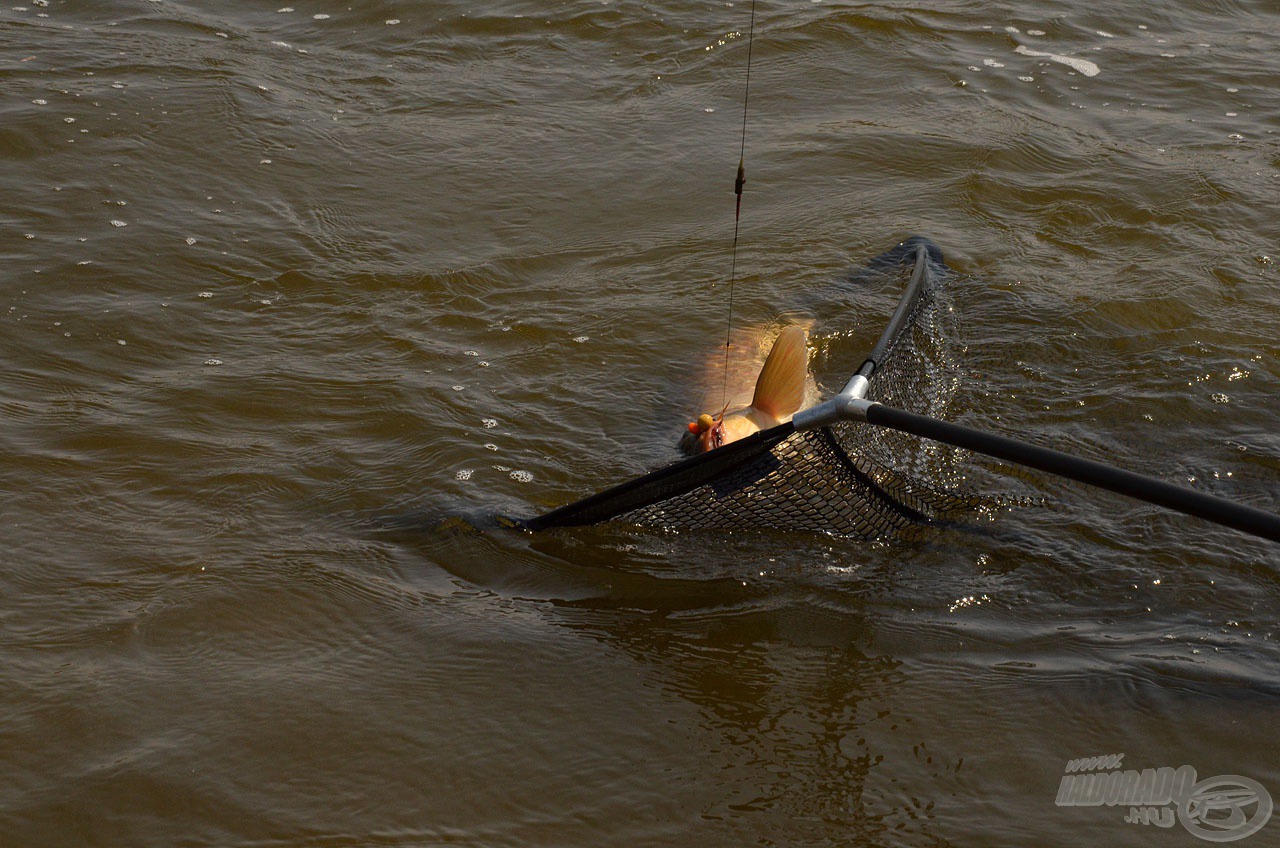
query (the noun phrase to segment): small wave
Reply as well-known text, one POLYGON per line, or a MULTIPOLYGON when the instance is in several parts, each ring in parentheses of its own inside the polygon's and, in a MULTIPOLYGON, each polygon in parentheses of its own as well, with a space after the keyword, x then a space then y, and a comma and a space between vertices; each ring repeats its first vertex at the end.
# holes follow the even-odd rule
POLYGON ((1067 65, 1087 77, 1092 77, 1101 73, 1098 65, 1090 61, 1073 57, 1033 50, 1022 45, 1015 47, 1015 52, 1026 56, 1047 58, 1052 61, 1067 65))

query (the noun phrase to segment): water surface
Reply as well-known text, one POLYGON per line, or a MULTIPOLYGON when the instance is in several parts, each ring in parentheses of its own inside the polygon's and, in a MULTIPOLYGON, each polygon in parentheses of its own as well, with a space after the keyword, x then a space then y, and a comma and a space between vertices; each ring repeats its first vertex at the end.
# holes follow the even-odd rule
MULTIPOLYGON (((472 527, 493 514, 532 515, 672 461, 696 376, 723 333, 750 5, 742 2, 241 3, 24 0, 0 10, 0 256, 0 527, 0 842, 27 845, 1196 845, 1187 832, 1124 824, 1124 808, 1054 806, 1068 759, 1123 752, 1125 766, 1248 776, 1280 796, 1280 750, 1270 732, 1280 689, 1276 545, 1081 487, 1022 475, 991 486, 1028 502, 976 527, 872 543, 799 534, 672 534, 624 525, 542 535, 472 527)), ((869 346, 893 308, 893 292, 841 289, 842 274, 912 233, 931 236, 965 275, 955 418, 1280 511, 1280 278, 1278 8, 1268 0, 1184 0, 1163 4, 825 2, 757 4, 735 322, 811 317, 869 346)), ((1277 844, 1275 822, 1241 844, 1277 844)))

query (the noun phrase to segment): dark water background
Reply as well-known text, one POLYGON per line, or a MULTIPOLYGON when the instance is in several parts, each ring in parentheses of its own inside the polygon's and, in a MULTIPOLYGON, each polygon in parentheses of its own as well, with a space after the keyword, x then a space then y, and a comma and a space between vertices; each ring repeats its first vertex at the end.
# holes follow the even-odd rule
MULTIPOLYGON (((1123 751, 1127 768, 1193 765, 1201 776, 1241 774, 1280 794, 1280 578, 1277 546, 1126 500, 1047 480, 1010 480, 1008 492, 1041 498, 976 529, 875 544, 795 534, 681 534, 617 526, 541 536, 430 526, 443 516, 532 515, 671 461, 697 372, 722 333, 743 80, 747 2, 257 2, 9 0, 0 13, 0 845, 306 845, 1194 845, 1191 833, 1124 824, 1125 809, 1054 806, 1066 760, 1123 751)), ((894 305, 891 291, 857 292, 858 314, 827 314, 846 270, 914 232, 930 236, 975 283, 963 294, 959 418, 1280 511, 1280 96, 1280 7, 1272 0, 873 3, 758 3, 736 320, 815 316, 870 344, 894 305)), ((1280 845, 1276 821, 1242 845, 1280 845)))

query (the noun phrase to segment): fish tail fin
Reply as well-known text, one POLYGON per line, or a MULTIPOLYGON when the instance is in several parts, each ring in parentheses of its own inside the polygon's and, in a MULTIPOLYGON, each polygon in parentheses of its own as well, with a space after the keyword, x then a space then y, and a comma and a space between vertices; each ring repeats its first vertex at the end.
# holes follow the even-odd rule
POLYGON ((805 331, 799 326, 790 326, 783 330, 775 341, 757 380, 752 406, 780 421, 788 420, 803 405, 807 375, 807 340, 805 331))

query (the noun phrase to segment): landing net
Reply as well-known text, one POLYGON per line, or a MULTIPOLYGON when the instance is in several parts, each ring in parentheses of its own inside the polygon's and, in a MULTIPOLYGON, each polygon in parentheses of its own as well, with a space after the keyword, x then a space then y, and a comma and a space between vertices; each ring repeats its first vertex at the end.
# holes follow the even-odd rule
MULTIPOLYGON (((800 433, 785 424, 672 465, 525 522, 529 529, 592 524, 613 520, 666 529, 765 529, 814 532, 849 537, 881 538, 925 524, 971 516, 993 503, 960 486, 968 452, 906 434, 861 423, 842 422, 800 433)), ((962 279, 947 267, 938 248, 923 238, 906 240, 848 278, 849 293, 899 291, 903 293, 885 331, 856 372, 868 379, 867 399, 932 417, 942 417, 959 384, 955 349, 956 317, 948 287, 962 279)))

